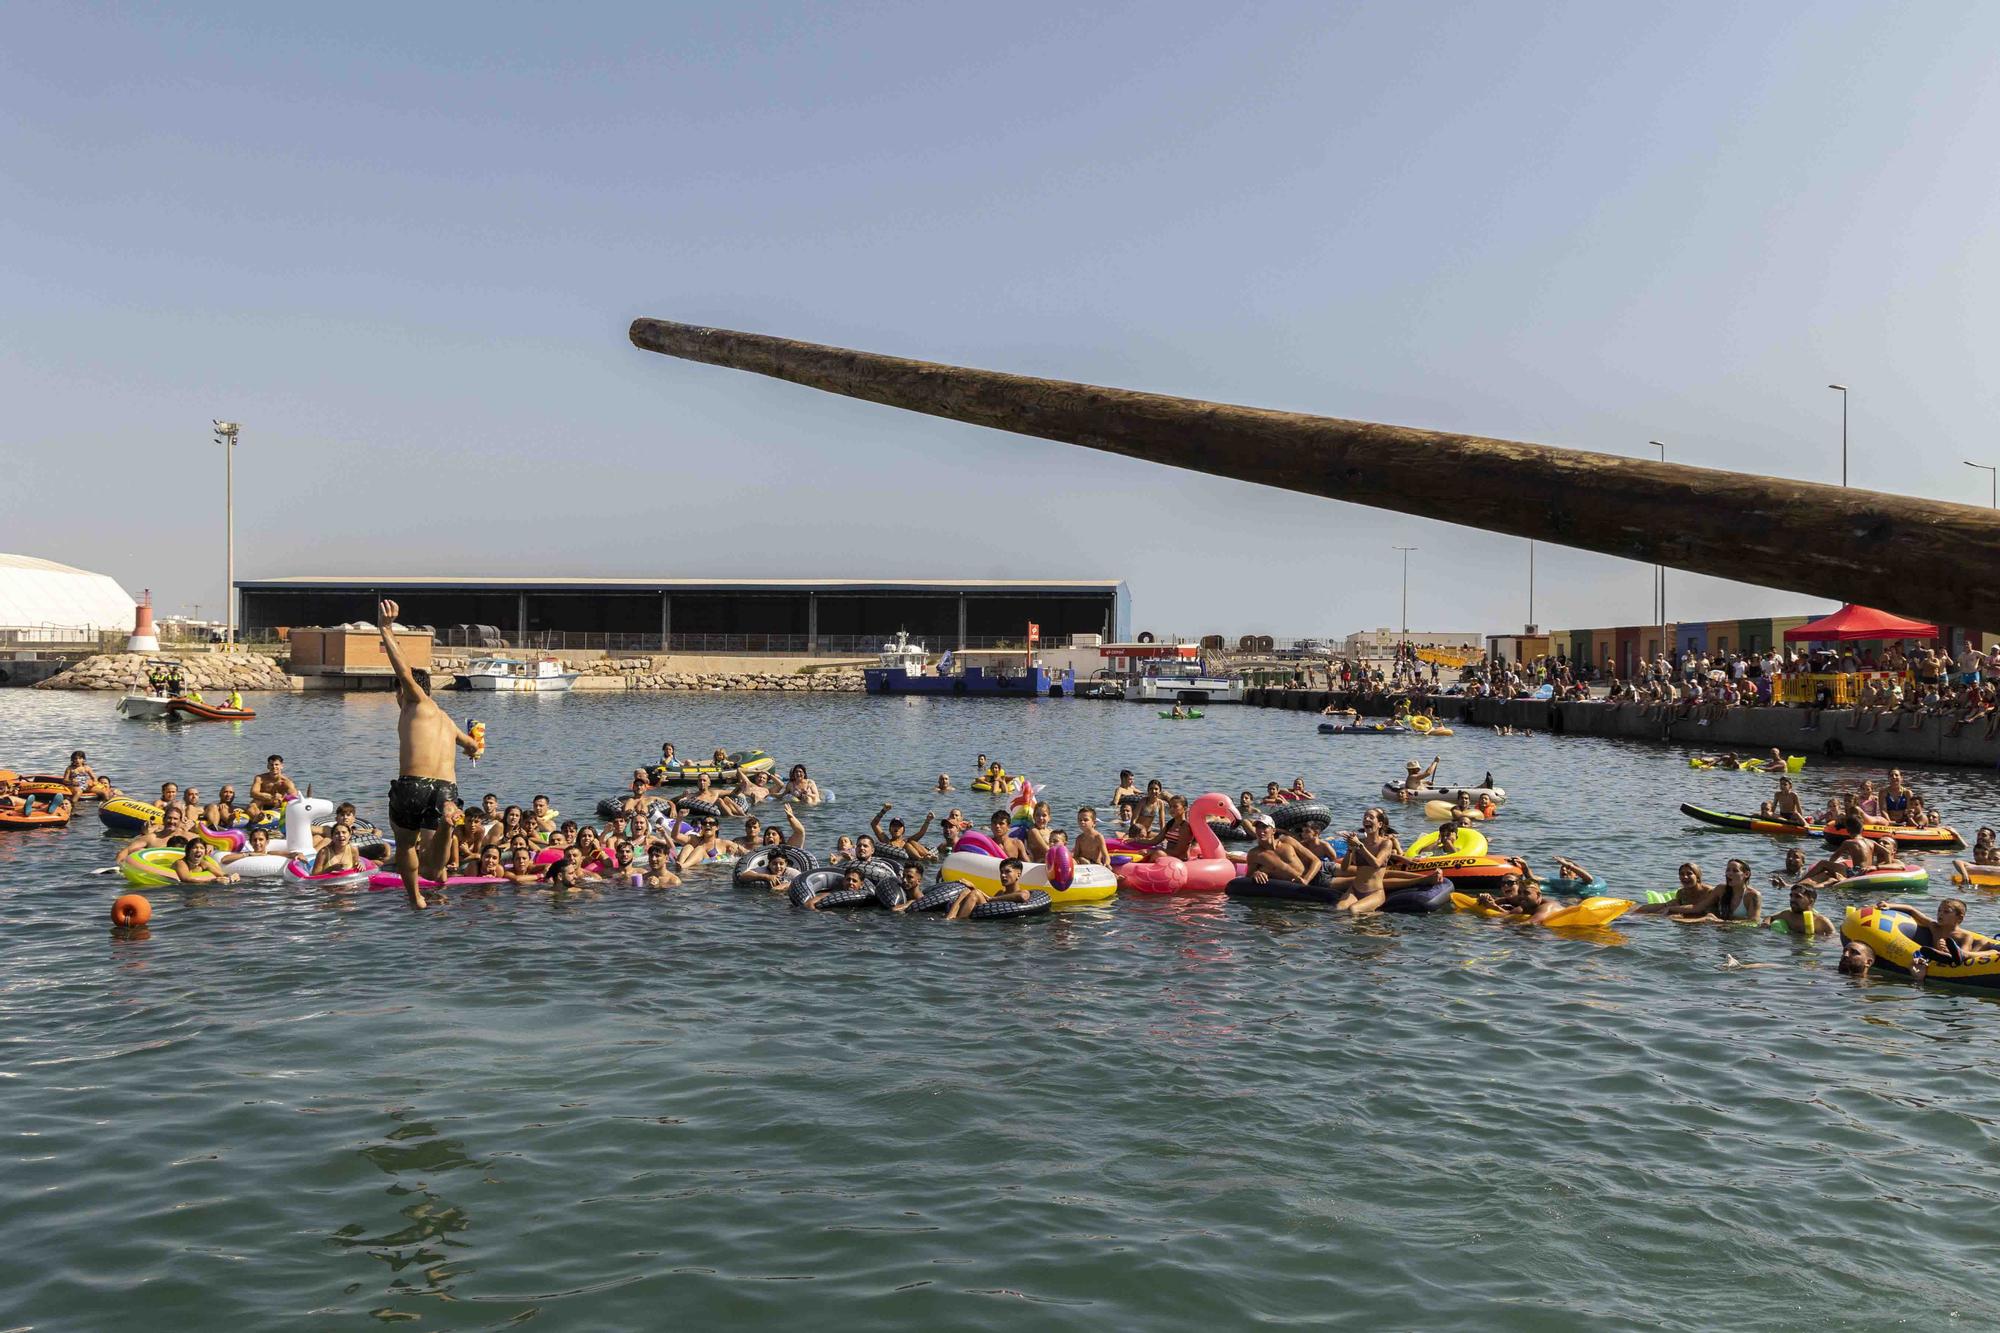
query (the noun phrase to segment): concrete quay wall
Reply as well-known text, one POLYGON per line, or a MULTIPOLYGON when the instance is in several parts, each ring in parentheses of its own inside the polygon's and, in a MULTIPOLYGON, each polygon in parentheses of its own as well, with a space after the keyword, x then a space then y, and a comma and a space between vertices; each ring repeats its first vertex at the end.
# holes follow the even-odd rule
MULTIPOLYGON (((1787 754, 1881 760, 1908 765, 1990 767, 2000 766, 2000 740, 1984 740, 1984 723, 1970 725, 1957 737, 1946 736, 1946 723, 1933 716, 1918 731, 1907 721, 1899 732, 1850 730, 1851 709, 1826 710, 1813 730, 1804 729, 1809 710, 1783 707, 1734 708, 1706 727, 1692 720, 1667 722, 1645 716, 1644 706, 1600 701, 1570 702, 1417 696, 1412 702, 1450 725, 1515 726, 1553 734, 1596 736, 1755 756, 1777 746, 1787 754)), ((1388 716, 1390 699, 1315 689, 1251 689, 1244 698, 1247 705, 1315 712, 1331 704, 1356 708, 1363 716, 1388 716)))

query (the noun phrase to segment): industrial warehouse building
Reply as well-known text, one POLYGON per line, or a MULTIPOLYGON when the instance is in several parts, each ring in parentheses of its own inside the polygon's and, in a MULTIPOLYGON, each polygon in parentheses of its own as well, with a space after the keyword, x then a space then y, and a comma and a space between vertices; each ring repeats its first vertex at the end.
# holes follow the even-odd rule
POLYGON ((251 637, 282 628, 372 620, 377 597, 397 599, 403 624, 434 626, 446 642, 456 641, 467 627, 487 627, 508 645, 690 651, 872 652, 901 630, 932 648, 977 648, 1021 643, 1031 622, 1039 626, 1042 642, 1065 643, 1078 632, 1123 640, 1130 632, 1129 589, 1119 580, 948 580, 714 579, 299 576, 238 581, 241 623, 251 637))

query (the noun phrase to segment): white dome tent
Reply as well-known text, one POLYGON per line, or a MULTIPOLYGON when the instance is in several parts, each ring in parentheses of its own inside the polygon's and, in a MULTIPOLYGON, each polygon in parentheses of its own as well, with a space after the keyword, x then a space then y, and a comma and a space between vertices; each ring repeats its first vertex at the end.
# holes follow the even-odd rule
POLYGON ((0 639, 21 643, 46 642, 73 639, 104 631, 131 632, 137 603, 113 578, 34 557, 0 553, 0 639))

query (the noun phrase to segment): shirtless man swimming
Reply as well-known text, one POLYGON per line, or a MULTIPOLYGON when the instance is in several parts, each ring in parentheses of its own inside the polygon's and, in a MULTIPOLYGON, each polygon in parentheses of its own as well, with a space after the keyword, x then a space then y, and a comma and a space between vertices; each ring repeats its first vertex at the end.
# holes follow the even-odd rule
POLYGON ((1274 880, 1308 885, 1318 876, 1321 859, 1292 839, 1279 840, 1274 826, 1260 823, 1257 827, 1257 845, 1248 855, 1245 866, 1248 878, 1260 884, 1274 880))
POLYGON ((1008 811, 998 810, 993 813, 989 821, 989 836, 1001 848, 1004 857, 1023 861, 1027 860, 1026 848, 1020 839, 1013 836, 1008 811))
POLYGON ((870 828, 878 844, 897 848, 920 860, 934 860, 932 851, 920 840, 927 835, 935 819, 935 812, 927 811, 922 824, 915 833, 908 833, 905 821, 900 818, 890 818, 886 832, 881 819, 893 809, 893 804, 885 802, 870 822, 870 828))
POLYGON ((211 828, 226 829, 234 827, 241 813, 235 805, 236 793, 234 786, 225 783, 220 790, 217 800, 204 807, 202 811, 202 822, 211 828))
POLYGON ((1775 816, 1779 821, 1802 826, 1809 823, 1792 780, 1789 776, 1779 777, 1778 790, 1772 802, 1775 816))
POLYGON ((121 847, 116 859, 121 864, 140 851, 171 846, 170 839, 184 838, 187 828, 184 811, 178 804, 165 806, 159 820, 150 822, 145 830, 121 847))
POLYGON ((1097 825, 1095 808, 1085 806, 1078 810, 1078 832, 1072 849, 1076 864, 1110 866, 1110 857, 1108 847, 1102 833, 1097 825))
POLYGON ((414 670, 403 659, 392 629, 400 608, 394 600, 383 599, 378 605, 378 625, 395 678, 398 703, 399 775, 390 785, 388 807, 396 846, 394 864, 414 910, 429 905, 419 885, 419 877, 442 882, 446 874, 459 795, 456 783, 455 749, 478 758, 484 746, 457 726, 430 696, 428 673, 414 670))
POLYGON ((251 780, 251 806, 253 813, 262 810, 282 810, 287 801, 300 795, 297 785, 284 771, 284 761, 281 755, 268 756, 266 770, 251 780))

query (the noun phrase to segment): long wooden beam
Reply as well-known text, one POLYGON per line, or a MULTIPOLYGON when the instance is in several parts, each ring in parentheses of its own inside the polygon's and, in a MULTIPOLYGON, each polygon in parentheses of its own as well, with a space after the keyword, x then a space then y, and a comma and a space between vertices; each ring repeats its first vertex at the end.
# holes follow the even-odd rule
POLYGON ((1870 605, 1966 628, 2000 627, 2000 516, 1982 508, 1855 489, 1499 439, 1278 411, 920 361, 757 334, 642 318, 631 324, 631 342, 644 350, 765 375, 872 402, 1198 471, 1755 584, 1870 605))

